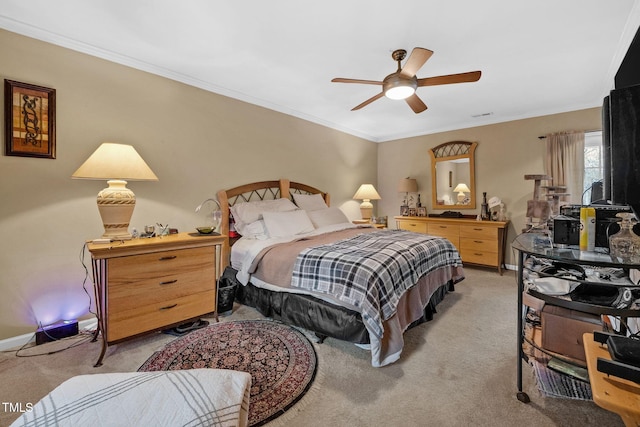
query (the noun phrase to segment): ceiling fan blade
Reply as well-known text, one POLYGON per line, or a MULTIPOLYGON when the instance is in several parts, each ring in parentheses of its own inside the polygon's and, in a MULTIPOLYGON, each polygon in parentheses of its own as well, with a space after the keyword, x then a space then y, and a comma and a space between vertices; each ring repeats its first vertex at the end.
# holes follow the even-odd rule
POLYGON ((414 94, 404 100, 407 102, 407 103, 412 109, 416 114, 420 113, 426 110, 427 108, 426 104, 414 93, 414 94))
POLYGON ((474 82, 479 80, 481 76, 481 71, 473 71, 475 72, 470 72, 455 74, 432 77, 417 79, 418 87, 451 84, 469 82, 474 82))
POLYGON ((430 58, 433 53, 433 51, 423 48, 417 47, 413 49, 413 50, 401 71, 401 75, 411 78, 411 77, 415 76, 418 71, 426 62, 430 58))
POLYGON ((372 97, 355 107, 350 111, 353 111, 358 110, 366 106, 376 100, 384 96, 384 92, 381 92, 376 95, 372 97))
POLYGON ((335 78, 331 80, 331 82, 350 83, 368 84, 377 85, 382 85, 383 83, 382 81, 364 80, 357 79, 339 78, 335 78))

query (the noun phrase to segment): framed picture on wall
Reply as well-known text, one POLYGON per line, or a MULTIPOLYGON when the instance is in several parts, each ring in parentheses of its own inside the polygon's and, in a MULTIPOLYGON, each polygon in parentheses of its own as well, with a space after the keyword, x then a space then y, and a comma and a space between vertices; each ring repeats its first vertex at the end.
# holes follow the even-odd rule
POLYGON ((56 142, 55 111, 56 91, 53 89, 5 79, 5 155, 56 159, 56 142))

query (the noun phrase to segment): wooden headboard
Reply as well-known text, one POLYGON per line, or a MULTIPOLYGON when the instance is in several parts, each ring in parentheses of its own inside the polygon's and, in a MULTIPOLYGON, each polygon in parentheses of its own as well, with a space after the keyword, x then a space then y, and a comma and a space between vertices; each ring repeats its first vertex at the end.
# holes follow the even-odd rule
MULTIPOLYGON (((229 235, 229 221, 230 207, 238 203, 262 200, 271 200, 279 198, 288 198, 293 201, 292 194, 321 194, 327 205, 330 206, 330 197, 328 193, 321 191, 314 187, 304 184, 290 181, 287 179, 280 179, 278 180, 264 181, 251 183, 225 190, 220 190, 217 194, 222 214, 222 219, 220 229, 220 233, 224 235, 229 235)), ((223 268, 229 265, 230 247, 235 240, 230 238, 228 244, 223 245, 222 254, 222 264, 223 268)))

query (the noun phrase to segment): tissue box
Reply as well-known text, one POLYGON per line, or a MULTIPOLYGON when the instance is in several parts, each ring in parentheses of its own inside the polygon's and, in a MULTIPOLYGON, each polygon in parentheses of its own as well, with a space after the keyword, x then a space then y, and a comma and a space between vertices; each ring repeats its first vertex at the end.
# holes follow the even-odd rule
POLYGON ((541 315, 542 333, 542 347, 547 350, 574 358, 582 361, 586 361, 582 337, 584 333, 591 333, 596 330, 601 331, 603 328, 600 316, 594 315, 547 304, 543 308, 541 315))

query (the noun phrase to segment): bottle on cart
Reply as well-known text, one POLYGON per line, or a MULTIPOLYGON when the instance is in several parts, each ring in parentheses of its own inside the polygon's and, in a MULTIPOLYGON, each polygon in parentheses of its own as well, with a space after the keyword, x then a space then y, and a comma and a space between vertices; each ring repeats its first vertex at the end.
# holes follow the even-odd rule
POLYGON ((489 210, 488 206, 487 197, 486 198, 487 193, 483 191, 483 201, 481 205, 481 219, 484 220, 489 220, 490 218, 489 210))
POLYGON ((635 214, 628 212, 622 212, 615 215, 621 219, 619 232, 609 237, 609 248, 611 257, 625 263, 640 263, 640 237, 633 232, 633 227, 635 223, 635 214))

